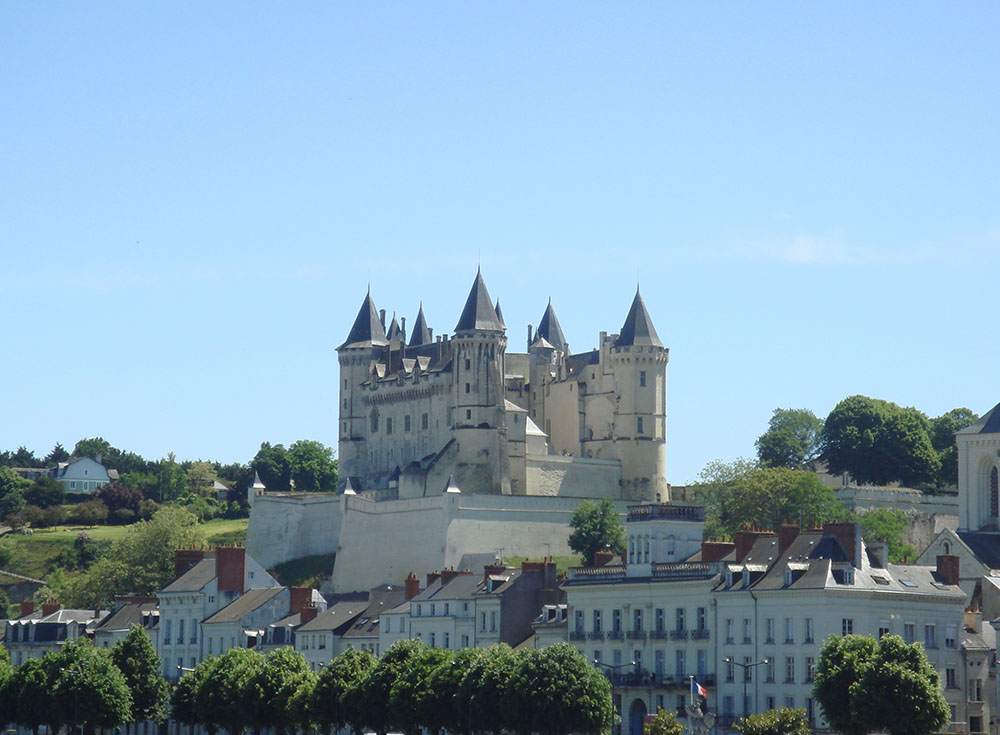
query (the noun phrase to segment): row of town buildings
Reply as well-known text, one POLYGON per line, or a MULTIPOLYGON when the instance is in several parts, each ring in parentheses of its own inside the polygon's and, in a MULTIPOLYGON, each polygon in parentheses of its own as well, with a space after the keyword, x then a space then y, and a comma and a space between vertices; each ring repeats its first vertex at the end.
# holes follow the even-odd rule
POLYGON ((661 707, 684 713, 692 676, 709 691, 709 706, 724 728, 741 715, 781 706, 804 707, 815 729, 825 728, 822 713, 811 697, 813 670, 824 638, 834 634, 895 635, 924 644, 952 711, 952 732, 989 733, 996 728, 995 630, 965 591, 960 586, 960 559, 955 554, 939 554, 932 565, 888 564, 884 544, 866 545, 856 523, 837 523, 806 531, 788 523, 775 531, 741 530, 731 542, 702 541, 703 514, 699 507, 647 503, 631 508, 626 524, 627 550, 621 558, 599 553, 596 566, 574 568, 560 581, 552 562, 527 562, 514 569, 497 562, 478 573, 449 570, 408 578, 403 586, 382 585, 364 594, 324 597, 316 590, 282 586, 238 546, 176 552, 176 578, 153 599, 123 598, 112 611, 65 610, 52 603, 35 610, 30 604, 5 626, 5 642, 14 664, 46 652, 79 635, 90 635, 98 647, 110 647, 136 623, 151 633, 162 659, 164 675, 173 680, 208 656, 238 646, 267 651, 287 644, 297 648, 315 671, 349 647, 380 653, 397 640, 413 637, 442 648, 484 647, 497 643, 536 647, 567 640, 611 677, 623 732, 638 735, 644 715, 661 707))

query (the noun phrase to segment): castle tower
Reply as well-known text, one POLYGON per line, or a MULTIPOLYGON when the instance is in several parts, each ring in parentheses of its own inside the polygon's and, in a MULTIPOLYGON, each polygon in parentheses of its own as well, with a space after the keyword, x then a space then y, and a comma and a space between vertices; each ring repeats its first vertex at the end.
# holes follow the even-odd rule
POLYGON ((479 492, 510 494, 510 482, 504 406, 504 357, 506 346, 505 328, 488 293, 479 270, 456 328, 453 340, 454 436, 458 444, 459 461, 456 480, 460 488, 479 492))
POLYGON ((616 386, 615 448, 622 465, 622 495, 623 499, 669 502, 669 492, 666 480, 666 368, 670 351, 660 342, 638 288, 631 308, 610 355, 616 386))
POLYGON ((347 338, 337 349, 340 368, 340 380, 338 461, 342 486, 351 476, 362 476, 368 471, 368 455, 366 437, 368 416, 362 401, 360 386, 370 375, 372 363, 388 345, 387 336, 369 289, 347 338))

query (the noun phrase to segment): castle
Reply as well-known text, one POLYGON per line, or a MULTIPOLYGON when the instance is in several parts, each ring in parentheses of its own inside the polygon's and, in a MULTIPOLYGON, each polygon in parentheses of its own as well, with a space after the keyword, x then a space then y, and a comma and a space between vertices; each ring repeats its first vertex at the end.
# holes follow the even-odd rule
POLYGON ((665 473, 667 348, 661 343, 638 289, 619 334, 601 332, 598 348, 573 355, 550 301, 536 329, 528 326, 526 353, 508 353, 506 329, 499 303, 492 301, 479 271, 451 337, 432 334, 421 306, 408 339, 405 320, 384 325, 386 312, 377 310, 369 290, 345 342, 337 348, 340 366, 339 464, 342 488, 349 484, 355 492, 380 491, 383 497, 406 499, 442 493, 450 478, 463 493, 597 497, 667 502, 669 496, 665 473))
POLYGON ((247 539, 248 552, 266 567, 309 555, 337 553, 331 585, 336 592, 367 589, 381 583, 400 583, 414 570, 481 567, 497 556, 569 555, 569 521, 582 498, 610 498, 622 516, 638 501, 670 501, 665 472, 667 348, 662 345, 638 289, 619 334, 601 333, 598 348, 573 355, 550 302, 534 332, 529 325, 526 353, 507 353, 506 327, 499 304, 492 300, 479 271, 451 337, 433 334, 421 307, 408 337, 405 320, 387 323, 368 292, 344 343, 339 348, 339 445, 340 494, 267 493, 259 484, 250 491, 251 513, 247 539))

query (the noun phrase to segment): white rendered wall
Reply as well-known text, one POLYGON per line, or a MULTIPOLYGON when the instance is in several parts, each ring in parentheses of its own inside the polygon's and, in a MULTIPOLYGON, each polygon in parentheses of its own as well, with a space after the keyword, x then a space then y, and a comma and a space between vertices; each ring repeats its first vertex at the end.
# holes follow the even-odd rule
POLYGON ((269 570, 279 563, 307 556, 334 553, 337 549, 341 524, 341 495, 315 495, 266 494, 255 497, 250 516, 246 542, 248 555, 269 570))

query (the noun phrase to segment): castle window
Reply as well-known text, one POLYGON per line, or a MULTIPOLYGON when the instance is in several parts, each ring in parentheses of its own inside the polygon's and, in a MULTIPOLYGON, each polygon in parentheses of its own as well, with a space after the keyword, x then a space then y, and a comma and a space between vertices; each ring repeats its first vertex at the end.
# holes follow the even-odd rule
POLYGON ((998 469, 994 466, 990 473, 990 487, 991 509, 991 516, 996 517, 1000 516, 1000 493, 998 491, 998 469))
POLYGON ((409 432, 411 428, 411 419, 409 415, 404 416, 404 430, 405 432, 409 432))
POLYGON ((471 367, 471 363, 470 359, 465 359, 465 369, 470 371, 471 367))
POLYGON ((643 418, 641 417, 637 417, 637 433, 642 435, 643 431, 643 418))
POLYGON ((641 387, 645 387, 646 385, 646 372, 644 371, 640 371, 639 376, 639 382, 641 387))
POLYGON ((470 383, 466 383, 465 386, 465 393, 468 394, 469 394, 471 390, 471 386, 470 383))
POLYGON ((370 415, 371 431, 373 433, 378 431, 379 418, 377 409, 373 409, 370 415))
POLYGON ((392 434, 393 427, 392 423, 392 419, 391 417, 387 417, 386 422, 386 434, 392 434))
POLYGON ((466 412, 466 418, 467 420, 471 420, 471 409, 467 409, 466 412))
POLYGON ((421 428, 425 430, 428 428, 428 413, 423 413, 421 419, 421 424, 422 424, 421 428))

